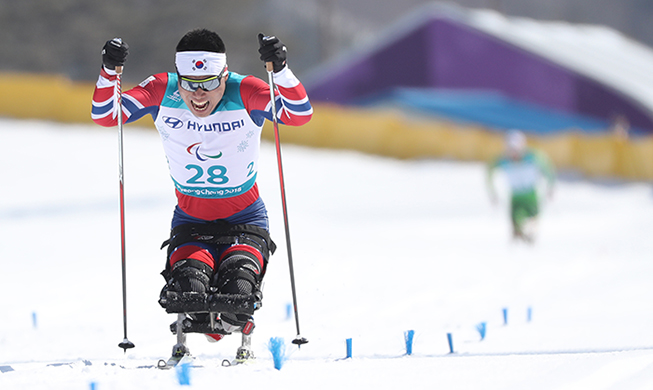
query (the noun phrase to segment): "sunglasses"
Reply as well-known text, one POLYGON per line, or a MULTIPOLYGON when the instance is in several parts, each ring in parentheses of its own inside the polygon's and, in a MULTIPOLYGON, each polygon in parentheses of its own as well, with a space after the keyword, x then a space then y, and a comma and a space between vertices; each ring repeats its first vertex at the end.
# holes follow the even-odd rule
POLYGON ((190 92, 195 92, 199 88, 200 88, 207 92, 211 91, 219 87, 221 83, 221 77, 217 76, 212 76, 205 79, 195 80, 197 79, 191 79, 181 76, 179 76, 180 87, 190 92))

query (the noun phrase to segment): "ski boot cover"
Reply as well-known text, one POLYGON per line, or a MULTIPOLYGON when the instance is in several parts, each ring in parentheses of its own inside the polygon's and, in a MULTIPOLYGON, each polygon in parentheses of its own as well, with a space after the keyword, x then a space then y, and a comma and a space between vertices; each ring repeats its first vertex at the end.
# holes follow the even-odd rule
MULTIPOLYGON (((263 260, 261 254, 255 249, 246 245, 234 245, 225 251, 221 257, 212 285, 216 287, 219 294, 239 295, 246 296, 257 295, 259 301, 263 298, 260 289, 260 284, 263 265, 263 260)), ((220 317, 224 329, 230 332, 243 329, 251 319, 251 315, 243 314, 221 313, 220 317)))
POLYGON ((213 269, 207 264, 201 261, 193 259, 184 259, 176 262, 172 265, 172 276, 170 289, 179 293, 190 292, 203 294, 209 292, 209 284, 213 269))

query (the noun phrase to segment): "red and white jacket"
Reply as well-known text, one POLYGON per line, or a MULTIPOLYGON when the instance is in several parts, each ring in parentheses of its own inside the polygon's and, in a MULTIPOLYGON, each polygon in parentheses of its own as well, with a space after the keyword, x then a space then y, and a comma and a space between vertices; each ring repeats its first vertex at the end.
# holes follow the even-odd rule
MULTIPOLYGON (((152 115, 156 127, 161 137, 171 176, 175 184, 178 204, 183 211, 196 218, 211 220, 226 218, 244 209, 259 198, 256 180, 262 128, 265 120, 272 120, 269 85, 259 78, 229 72, 224 95, 213 113, 204 119, 194 116, 179 95, 177 73, 161 73, 150 76, 138 86, 123 93, 122 102, 124 123, 130 123, 148 114, 152 115)), ((280 124, 295 126, 303 125, 311 119, 313 111, 304 87, 287 66, 282 71, 275 73, 277 118, 280 124)), ((95 88, 91 115, 95 123, 104 126, 117 126, 117 80, 115 72, 103 68, 95 88)))

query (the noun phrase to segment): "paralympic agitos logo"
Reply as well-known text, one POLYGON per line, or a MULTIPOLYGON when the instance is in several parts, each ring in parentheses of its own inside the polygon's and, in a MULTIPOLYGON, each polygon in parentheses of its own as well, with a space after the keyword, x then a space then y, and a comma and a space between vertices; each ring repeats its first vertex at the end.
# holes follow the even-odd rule
POLYGON ((202 161, 206 161, 209 159, 218 159, 222 156, 222 152, 220 152, 216 155, 208 155, 200 152, 201 146, 201 142, 199 142, 191 145, 186 149, 189 154, 192 155, 194 154, 198 160, 202 161))

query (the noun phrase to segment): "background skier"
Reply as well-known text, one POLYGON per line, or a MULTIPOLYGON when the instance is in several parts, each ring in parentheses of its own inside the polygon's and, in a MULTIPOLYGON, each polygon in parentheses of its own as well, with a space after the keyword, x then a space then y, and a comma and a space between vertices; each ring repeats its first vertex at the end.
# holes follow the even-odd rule
POLYGON ((547 156, 543 153, 527 147, 526 137, 521 131, 511 130, 507 135, 505 141, 505 153, 492 161, 489 165, 487 173, 488 190, 493 204, 498 204, 498 198, 494 183, 494 175, 496 168, 504 171, 509 185, 510 193, 510 216, 514 239, 521 239, 532 244, 534 238, 536 223, 539 212, 538 188, 544 178, 546 180, 548 196, 552 198, 555 178, 554 169, 547 156))

